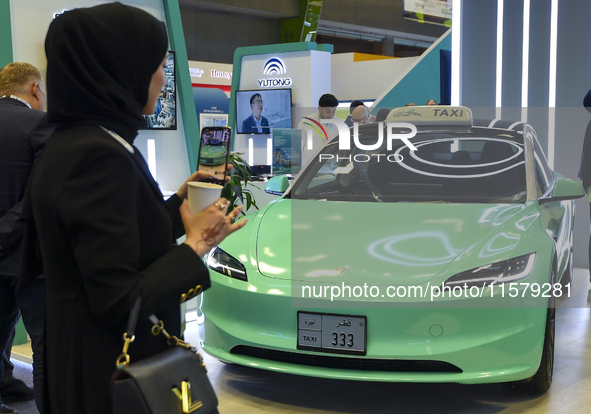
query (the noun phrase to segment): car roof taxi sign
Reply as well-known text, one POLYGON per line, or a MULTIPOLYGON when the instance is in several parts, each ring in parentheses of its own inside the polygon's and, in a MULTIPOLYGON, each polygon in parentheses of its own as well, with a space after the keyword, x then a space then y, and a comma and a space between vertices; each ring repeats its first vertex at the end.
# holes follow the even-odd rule
POLYGON ((451 127, 455 129, 460 128, 472 128, 472 114, 470 108, 459 106, 437 106, 431 105, 429 106, 424 106, 402 107, 393 109, 386 118, 386 122, 400 122, 402 121, 411 123, 422 129, 429 127, 428 129, 447 129, 451 127))

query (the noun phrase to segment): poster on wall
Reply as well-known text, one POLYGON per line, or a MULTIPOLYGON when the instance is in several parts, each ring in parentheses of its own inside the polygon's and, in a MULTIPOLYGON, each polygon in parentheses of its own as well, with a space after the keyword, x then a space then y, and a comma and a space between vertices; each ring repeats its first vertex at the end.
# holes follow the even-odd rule
POLYGON ((176 113, 176 93, 175 70, 175 55, 173 51, 169 51, 168 55, 168 59, 165 64, 164 70, 166 82, 158 98, 156 105, 154 114, 144 116, 146 123, 145 129, 173 130, 177 130, 176 113))
POLYGON ((279 128, 274 128, 272 131, 273 156, 272 169, 272 175, 297 174, 301 168, 301 129, 279 128))
POLYGON ((199 116, 199 124, 201 129, 206 127, 223 126, 228 126, 228 115, 220 113, 200 113, 199 116))
POLYGON ((403 17, 409 20, 418 21, 422 23, 429 23, 451 27, 452 17, 452 0, 404 0, 403 9, 403 17))

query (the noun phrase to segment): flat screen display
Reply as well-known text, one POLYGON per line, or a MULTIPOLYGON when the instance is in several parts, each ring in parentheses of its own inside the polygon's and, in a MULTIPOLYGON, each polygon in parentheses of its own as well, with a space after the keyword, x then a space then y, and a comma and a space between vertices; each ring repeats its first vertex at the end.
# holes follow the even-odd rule
POLYGON ((158 98, 156 105, 154 114, 143 116, 146 122, 145 129, 177 130, 176 115, 176 93, 175 70, 175 55, 173 51, 169 51, 167 60, 165 64, 164 70, 166 82, 158 98))
POLYGON ((240 134, 271 134, 271 129, 276 128, 291 128, 291 106, 292 102, 291 89, 272 89, 268 90, 244 90, 236 91, 236 132, 240 134))

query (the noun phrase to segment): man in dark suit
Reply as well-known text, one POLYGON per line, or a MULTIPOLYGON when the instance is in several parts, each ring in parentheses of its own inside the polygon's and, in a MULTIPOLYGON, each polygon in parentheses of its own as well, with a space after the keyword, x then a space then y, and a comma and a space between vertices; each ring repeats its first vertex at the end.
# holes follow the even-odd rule
MULTIPOLYGON (((22 380, 16 379, 12 376, 13 367, 9 360, 14 336, 14 328, 21 314, 32 343, 35 387, 34 397, 38 408, 42 412, 42 358, 45 286, 42 278, 37 280, 32 286, 23 291, 17 290, 16 284, 20 266, 22 237, 24 228, 19 220, 25 188, 34 163, 40 154, 53 129, 47 122, 45 112, 45 87, 40 73, 34 66, 27 63, 11 63, 0 69, 0 354, 0 402, 10 402, 33 399, 33 392, 22 380)), ((12 408, 0 403, 0 414, 17 413, 12 408)))
POLYGON ((263 110, 263 105, 264 103, 261 95, 257 93, 251 96, 250 103, 252 111, 251 115, 243 121, 242 125, 242 129, 241 133, 261 133, 270 134, 269 121, 261 114, 263 110))
POLYGON ((351 102, 350 107, 350 113, 347 117, 344 122, 349 128, 353 126, 352 112, 355 109, 359 106, 363 106, 365 104, 361 101, 359 100, 355 100, 351 102))

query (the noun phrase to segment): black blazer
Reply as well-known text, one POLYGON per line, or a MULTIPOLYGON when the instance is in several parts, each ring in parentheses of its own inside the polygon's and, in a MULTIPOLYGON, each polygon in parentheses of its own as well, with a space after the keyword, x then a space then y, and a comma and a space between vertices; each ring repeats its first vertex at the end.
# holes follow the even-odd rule
MULTIPOLYGON (((26 199, 37 235, 44 264, 47 292, 45 360, 48 368, 44 379, 47 399, 44 405, 53 414, 111 413, 110 379, 115 369, 115 362, 122 349, 124 333, 129 312, 136 298, 141 295, 142 303, 135 339, 128 351, 133 362, 167 348, 164 337, 151 335, 148 316, 155 312, 171 335, 180 335, 180 299, 182 294, 200 284, 204 289, 210 286, 208 270, 193 250, 186 245, 174 246, 176 238, 184 233, 179 211, 181 200, 175 195, 165 203, 159 190, 138 150, 133 154, 100 127, 91 124, 54 132, 39 163, 35 167, 26 199)), ((26 255, 32 250, 27 228, 26 255)))
POLYGON ((23 226, 19 219, 22 206, 22 200, 31 170, 35 161, 40 156, 42 149, 54 129, 48 124, 44 112, 31 109, 18 100, 10 98, 1 98, 0 103, 0 246, 4 249, 0 251, 0 276, 18 276, 20 263, 21 249, 21 241, 23 233, 23 226))

